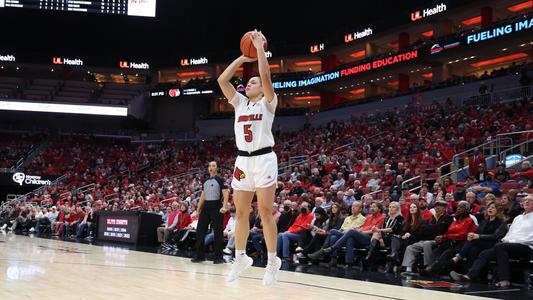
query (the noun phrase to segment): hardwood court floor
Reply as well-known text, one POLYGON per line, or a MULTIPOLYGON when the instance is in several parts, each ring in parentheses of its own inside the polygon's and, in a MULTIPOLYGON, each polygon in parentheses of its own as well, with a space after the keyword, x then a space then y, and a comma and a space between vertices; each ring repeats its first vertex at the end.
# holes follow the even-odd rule
POLYGON ((253 267, 246 271, 238 281, 231 283, 226 283, 223 276, 230 268, 229 264, 217 265, 207 262, 200 264, 193 264, 186 258, 135 251, 119 247, 97 246, 9 234, 0 234, 0 300, 15 299, 145 299, 149 300, 162 299, 244 299, 248 300, 271 299, 326 299, 366 299, 429 299, 433 300, 476 299, 488 299, 465 295, 362 281, 293 272, 281 271, 280 282, 270 287, 262 286, 261 281, 264 269, 253 267))

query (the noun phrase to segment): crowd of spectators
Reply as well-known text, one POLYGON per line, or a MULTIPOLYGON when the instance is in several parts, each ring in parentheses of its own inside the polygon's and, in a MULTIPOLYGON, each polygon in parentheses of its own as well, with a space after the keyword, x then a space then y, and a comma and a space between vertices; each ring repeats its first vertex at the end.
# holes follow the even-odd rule
POLYGON ((29 151, 40 145, 40 137, 35 135, 23 134, 25 135, 4 133, 0 135, 0 169, 7 169, 11 168, 15 166, 18 160, 25 157, 29 151))
MULTIPOLYGON (((333 120, 326 125, 297 132, 275 131, 277 143, 274 149, 279 156, 280 174, 273 213, 278 223, 278 255, 287 261, 327 261, 332 268, 342 262, 349 267, 362 259, 371 266, 379 265, 378 253, 387 252, 387 262, 382 266, 384 271, 403 271, 406 276, 416 271, 439 276, 457 270, 453 275, 458 281, 479 278, 479 274, 462 276, 460 267, 477 264, 468 260, 482 251, 489 250, 502 238, 499 223, 511 224, 518 216, 526 225, 531 216, 523 213, 533 207, 524 193, 531 193, 533 172, 529 163, 524 162, 518 171, 500 166, 493 170, 488 168, 482 150, 468 153, 468 178, 462 183, 438 173, 439 166, 452 160, 455 155, 491 139, 497 134, 532 129, 531 102, 516 102, 485 107, 473 106, 460 108, 448 102, 426 111, 395 110, 377 115, 362 115, 343 122, 333 120), (471 246, 468 242, 493 234, 497 229, 498 235, 482 245, 471 246), (367 250, 361 259, 357 254, 357 249, 367 250), (302 161, 294 162, 296 156, 304 157, 302 161), (423 254, 423 261, 419 263, 418 254, 423 254), (497 215, 500 222, 493 223, 497 215)), ((180 247, 190 242, 197 223, 196 207, 207 161, 219 161, 220 176, 229 183, 233 175, 234 141, 230 138, 220 137, 208 142, 138 144, 128 141, 103 139, 82 135, 50 137, 48 144, 27 164, 27 170, 37 174, 65 175, 65 181, 28 197, 27 202, 3 206, 0 212, 0 229, 40 234, 44 229, 54 235, 84 238, 94 233, 93 214, 99 210, 140 210, 162 215, 162 227, 156 234, 164 247, 180 247), (88 185, 90 189, 78 189, 88 185)), ((259 259, 263 258, 262 227, 256 208, 252 205, 250 219, 250 250, 259 259)), ((227 246, 224 252, 231 253, 234 218, 229 212, 225 219, 227 246)), ((511 243, 531 243, 527 235, 521 241, 512 235, 511 243)), ((208 234, 204 242, 208 247, 214 239, 208 234)), ((510 279, 504 274, 502 286, 510 279)), ((528 138, 517 134, 516 141, 528 138)))

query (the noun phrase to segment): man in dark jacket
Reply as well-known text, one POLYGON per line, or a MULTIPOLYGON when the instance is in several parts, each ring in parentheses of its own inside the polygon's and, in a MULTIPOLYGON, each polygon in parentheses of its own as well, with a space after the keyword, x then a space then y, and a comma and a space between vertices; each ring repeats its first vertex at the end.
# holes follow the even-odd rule
POLYGON ((296 219, 297 215, 298 217, 298 212, 292 209, 291 206, 291 201, 286 199, 283 203, 283 209, 279 218, 277 226, 278 228, 278 232, 283 232, 287 231, 289 227, 293 224, 296 219))
POLYGON ((453 194, 454 200, 457 204, 458 203, 461 201, 465 201, 466 199, 466 191, 463 182, 458 182, 456 185, 456 190, 453 194))

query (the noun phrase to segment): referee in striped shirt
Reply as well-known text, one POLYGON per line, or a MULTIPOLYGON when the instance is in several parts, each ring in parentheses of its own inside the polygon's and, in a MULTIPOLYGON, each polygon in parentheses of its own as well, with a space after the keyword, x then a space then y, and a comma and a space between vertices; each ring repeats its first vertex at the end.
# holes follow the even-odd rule
POLYGON ((199 216, 196 234, 196 255, 191 261, 195 263, 205 261, 204 240, 210 224, 214 234, 214 249, 213 264, 219 264, 224 263, 223 256, 223 214, 227 212, 227 207, 229 195, 229 191, 222 178, 217 173, 218 167, 216 161, 211 161, 208 168, 210 176, 203 184, 203 188, 198 205, 197 211, 199 216))

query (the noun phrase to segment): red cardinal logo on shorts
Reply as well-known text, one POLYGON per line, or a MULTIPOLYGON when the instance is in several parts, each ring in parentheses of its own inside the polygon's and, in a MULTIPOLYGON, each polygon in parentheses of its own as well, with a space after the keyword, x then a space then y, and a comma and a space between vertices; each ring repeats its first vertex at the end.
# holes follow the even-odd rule
POLYGON ((237 167, 235 167, 234 176, 239 182, 240 180, 245 178, 246 176, 244 172, 237 167))

